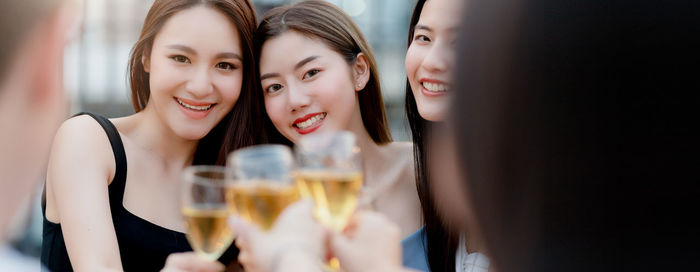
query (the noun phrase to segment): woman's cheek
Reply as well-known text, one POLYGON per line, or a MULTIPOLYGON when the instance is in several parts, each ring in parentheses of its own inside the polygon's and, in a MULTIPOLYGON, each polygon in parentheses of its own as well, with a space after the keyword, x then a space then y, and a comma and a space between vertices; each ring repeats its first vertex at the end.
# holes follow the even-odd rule
POLYGON ((279 97, 265 97, 265 105, 268 115, 273 123, 276 127, 280 127, 281 120, 284 118, 284 108, 283 110, 284 105, 279 97))

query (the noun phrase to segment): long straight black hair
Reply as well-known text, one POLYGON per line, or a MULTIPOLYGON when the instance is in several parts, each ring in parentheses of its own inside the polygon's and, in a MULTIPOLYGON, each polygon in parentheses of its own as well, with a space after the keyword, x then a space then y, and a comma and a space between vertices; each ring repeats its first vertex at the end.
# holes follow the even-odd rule
MULTIPOLYGON (((430 191, 428 180, 428 168, 426 164, 426 133, 431 122, 421 117, 418 111, 416 101, 409 83, 407 79, 406 85, 405 100, 405 108, 411 131, 412 136, 415 167, 416 185, 422 211, 425 231, 425 236, 422 237, 424 246, 426 250, 427 261, 431 271, 455 271, 455 256, 459 241, 459 236, 448 229, 438 213, 430 191)), ((412 14, 408 36, 407 46, 410 46, 413 39, 416 24, 418 23, 422 10, 426 0, 418 0, 412 14)))

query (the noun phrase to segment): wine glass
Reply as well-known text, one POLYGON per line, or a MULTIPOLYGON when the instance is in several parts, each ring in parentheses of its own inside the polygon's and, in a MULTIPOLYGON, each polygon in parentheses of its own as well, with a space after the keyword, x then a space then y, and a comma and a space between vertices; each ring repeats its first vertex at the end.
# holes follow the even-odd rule
POLYGON ((270 145, 258 145, 237 150, 231 153, 228 158, 228 177, 230 185, 227 197, 231 210, 247 220, 256 224, 264 230, 269 230, 273 226, 276 219, 283 210, 290 204, 298 200, 299 196, 292 175, 292 170, 294 166, 294 159, 290 148, 286 146, 269 144, 270 145))
POLYGON ((227 220, 229 213, 226 202, 226 189, 225 168, 221 166, 201 166, 190 166, 184 169, 181 187, 181 210, 185 224, 187 239, 196 253, 209 260, 216 260, 232 243, 234 236, 233 230, 229 227, 227 220))
MULTIPOLYGON (((295 175, 301 196, 313 199, 315 205, 314 214, 320 223, 328 227, 333 231, 339 232, 344 229, 358 205, 358 201, 363 183, 363 176, 360 150, 356 143, 354 134, 346 131, 339 132, 321 132, 307 135, 301 138, 296 147, 296 154, 298 165, 295 175)), ((329 263, 330 269, 334 271, 340 270, 337 258, 332 258, 329 263)))

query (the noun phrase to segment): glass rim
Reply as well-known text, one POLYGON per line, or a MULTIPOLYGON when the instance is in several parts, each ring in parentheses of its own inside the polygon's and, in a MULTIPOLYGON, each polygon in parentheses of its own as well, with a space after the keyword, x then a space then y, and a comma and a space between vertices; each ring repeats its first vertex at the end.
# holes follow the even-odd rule
POLYGON ((182 176, 182 183, 188 183, 200 185, 211 186, 224 186, 227 182, 227 169, 225 166, 215 165, 191 165, 186 167, 183 171, 182 176), (221 173, 221 178, 203 177, 195 174, 199 172, 216 173, 221 173), (223 181, 219 184, 211 182, 217 180, 223 181))
MULTIPOLYGON (((286 153, 282 159, 285 160, 294 160, 292 149, 288 146, 281 144, 261 144, 259 145, 255 145, 249 146, 242 148, 237 149, 227 155, 227 159, 226 164, 231 165, 239 157, 254 154, 260 152, 264 152, 268 153, 279 152, 286 153)), ((250 158, 247 160, 246 161, 250 160, 250 158)))

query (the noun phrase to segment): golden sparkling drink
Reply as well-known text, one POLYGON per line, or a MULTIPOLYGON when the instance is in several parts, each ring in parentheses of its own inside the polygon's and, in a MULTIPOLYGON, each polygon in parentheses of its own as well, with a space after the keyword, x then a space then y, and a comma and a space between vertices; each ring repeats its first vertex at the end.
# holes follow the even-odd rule
POLYGON ((227 221, 229 213, 225 206, 219 206, 214 208, 208 207, 184 207, 182 211, 185 221, 187 231, 186 236, 194 251, 210 260, 217 260, 221 255, 231 244, 234 238, 233 231, 228 225, 227 221))
POLYGON ((313 199, 315 203, 315 207, 314 214, 321 223, 336 231, 340 231, 347 225, 348 221, 355 210, 358 202, 358 197, 362 187, 363 177, 361 172, 339 172, 323 170, 302 170, 295 173, 300 193, 303 197, 308 197, 313 199))
POLYGON ((270 229, 281 212, 290 204, 296 202, 299 198, 297 189, 294 185, 288 184, 275 184, 274 182, 258 181, 247 181, 233 185, 227 189, 227 201, 232 212, 236 213, 246 220, 253 222, 265 230, 270 229))

